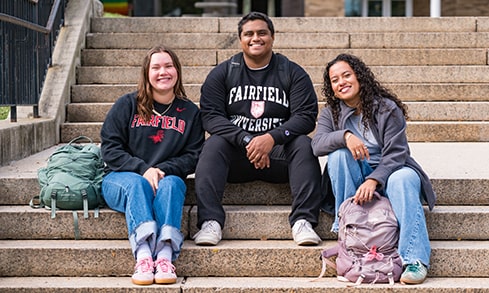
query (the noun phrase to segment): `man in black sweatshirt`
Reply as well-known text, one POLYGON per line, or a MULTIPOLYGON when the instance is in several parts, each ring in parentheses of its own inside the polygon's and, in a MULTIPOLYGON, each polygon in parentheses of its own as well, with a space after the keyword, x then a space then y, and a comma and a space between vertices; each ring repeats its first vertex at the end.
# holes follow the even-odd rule
POLYGON ((226 182, 238 183, 259 180, 276 183, 290 183, 293 200, 289 220, 295 242, 299 245, 317 245, 321 240, 312 228, 318 223, 321 193, 320 188, 321 173, 318 159, 313 155, 308 134, 314 130, 318 110, 317 97, 310 78, 303 68, 279 54, 273 53, 274 29, 273 24, 269 17, 262 13, 252 12, 240 19, 238 26, 239 38, 243 52, 216 66, 209 74, 201 89, 200 105, 204 129, 211 135, 205 143, 195 172, 195 185, 198 208, 198 226, 201 230, 193 237, 197 245, 216 245, 222 238, 221 231, 225 221, 225 212, 221 203, 226 182))

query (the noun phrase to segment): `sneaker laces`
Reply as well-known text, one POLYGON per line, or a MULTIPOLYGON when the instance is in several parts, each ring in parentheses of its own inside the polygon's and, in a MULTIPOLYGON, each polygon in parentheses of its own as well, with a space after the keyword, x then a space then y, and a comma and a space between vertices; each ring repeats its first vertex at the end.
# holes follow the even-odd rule
POLYGON ((409 265, 406 268, 406 272, 410 272, 415 273, 421 272, 424 268, 424 266, 418 261, 416 261, 416 263, 409 265))
POLYGON ((153 266, 153 262, 151 258, 149 257, 145 258, 144 258, 138 261, 137 262, 135 266, 135 272, 139 272, 143 273, 152 272, 154 271, 153 266))
POLYGON ((205 223, 202 228, 202 231, 209 232, 216 234, 218 234, 218 228, 220 228, 219 223, 218 223, 215 221, 209 221, 205 223))
POLYGON ((157 271, 159 268, 162 272, 169 273, 174 273, 175 271, 175 267, 170 261, 165 258, 160 258, 162 259, 157 259, 154 264, 154 266, 156 269, 157 271))
POLYGON ((301 233, 304 229, 307 232, 313 232, 314 230, 312 228, 311 224, 307 221, 303 220, 299 220, 297 223, 299 224, 296 226, 294 224, 295 232, 297 233, 301 233))

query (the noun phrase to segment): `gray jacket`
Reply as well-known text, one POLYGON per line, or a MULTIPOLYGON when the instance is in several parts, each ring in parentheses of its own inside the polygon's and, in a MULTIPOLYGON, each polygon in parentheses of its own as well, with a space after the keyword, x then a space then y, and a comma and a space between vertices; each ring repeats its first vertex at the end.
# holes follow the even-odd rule
MULTIPOLYGON (((409 167, 417 172, 421 180, 421 190, 423 198, 428 204, 431 211, 436 203, 436 195, 432 187, 430 180, 419 164, 411 157, 406 132, 406 121, 400 108, 392 101, 388 99, 383 99, 384 103, 376 103, 374 111, 374 124, 369 126, 379 145, 382 150, 382 157, 378 165, 375 169, 367 178, 372 178, 379 182, 379 189, 383 192, 385 187, 388 177, 395 171, 405 166, 409 167)), ((347 118, 353 115, 355 109, 349 107, 342 102, 338 128, 334 125, 332 112, 329 107, 323 108, 320 115, 315 135, 312 140, 312 147, 313 151, 316 156, 324 156, 340 148, 345 148, 346 144, 344 138, 344 134, 349 129, 345 129, 345 125, 347 118)), ((334 201, 334 196, 329 188, 329 192, 324 195, 326 201, 334 201)), ((329 181, 329 176, 326 171, 323 176, 327 176, 328 178, 323 178, 323 184, 329 181)), ((330 212, 331 205, 325 211, 330 212)))

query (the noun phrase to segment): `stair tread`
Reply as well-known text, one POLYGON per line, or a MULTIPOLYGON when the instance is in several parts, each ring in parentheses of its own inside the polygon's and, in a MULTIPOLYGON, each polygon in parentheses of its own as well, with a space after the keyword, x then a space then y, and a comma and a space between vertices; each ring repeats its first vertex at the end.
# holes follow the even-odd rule
MULTIPOLYGON (((183 245, 181 255, 174 263, 180 276, 199 277, 209 276, 238 277, 252 276, 257 277, 316 277, 321 269, 319 255, 323 249, 333 247, 338 241, 329 239, 316 246, 298 246, 291 240, 223 240, 216 246, 198 246, 191 240, 186 240, 183 245)), ((0 260, 0 276, 127 276, 131 274, 134 261, 128 239, 121 240, 0 240, 0 251, 4 258, 0 260), (27 268, 18 258, 27 259, 37 259, 36 264, 27 268), (70 267, 69 271, 63 268, 70 267)), ((475 277, 486 276, 489 269, 489 263, 485 257, 489 252, 487 241, 436 241, 431 241, 432 255, 431 260, 432 266, 429 271, 429 277, 475 277)), ((333 270, 328 270, 327 276, 332 276, 333 270)))
MULTIPOLYGON (((489 142, 412 142, 410 145, 412 156, 420 163, 431 179, 489 179, 489 151, 489 142)), ((57 145, 21 160, 11 162, 9 165, 0 167, 0 176, 4 178, 37 178, 37 169, 46 165, 47 159, 59 145, 57 145)), ((468 124, 489 124, 489 121, 481 122, 465 122, 468 124)), ((454 124, 457 122, 438 122, 444 124, 454 124)), ((101 123, 87 123, 94 125, 101 125, 101 123)), ((435 122, 429 122, 430 125, 435 122)), ((420 124, 423 122, 416 122, 420 124)))
MULTIPOLYGON (((0 240, 0 249, 11 249, 22 250, 27 249, 32 250, 55 249, 80 250, 94 249, 98 250, 105 249, 130 249, 130 245, 127 239, 113 239, 103 240, 99 239, 89 240, 74 240, 60 239, 38 240, 0 240)), ((185 240, 182 249, 189 250, 205 250, 209 251, 218 250, 234 250, 238 249, 247 250, 269 249, 276 250, 284 249, 291 250, 319 250, 333 246, 338 242, 335 240, 323 240, 318 246, 298 246, 291 239, 283 240, 228 240, 224 239, 216 246, 199 246, 195 244, 193 240, 185 240)), ((431 240, 432 249, 453 249, 457 250, 464 249, 475 249, 489 251, 488 240, 459 240, 455 241, 447 240, 431 240)))
MULTIPOLYGON (((228 292, 243 292, 242 290, 277 290, 284 288, 294 288, 294 292, 317 292, 309 290, 318 289, 334 289, 338 290, 345 289, 345 292, 354 292, 353 288, 346 288, 346 284, 333 277, 326 277, 314 282, 310 282, 315 278, 281 277, 189 277, 185 278, 179 277, 176 284, 168 285, 153 285, 142 287, 146 291, 160 291, 164 288, 165 292, 183 292, 180 290, 200 290, 197 292, 213 292, 217 288, 233 290, 228 292)), ((7 277, 0 280, 0 290, 11 290, 23 288, 28 289, 44 288, 44 290, 52 289, 67 290, 90 288, 90 292, 98 292, 97 289, 104 289, 99 292, 121 292, 117 290, 132 290, 136 287, 131 282, 130 277, 7 277)), ((428 277, 424 283, 416 286, 407 286, 397 283, 392 287, 386 284, 378 284, 374 285, 364 284, 358 287, 361 292, 383 292, 388 288, 395 290, 414 289, 418 292, 429 292, 433 290, 448 289, 443 292, 459 292, 462 288, 483 289, 489 289, 489 278, 448 278, 428 277)))

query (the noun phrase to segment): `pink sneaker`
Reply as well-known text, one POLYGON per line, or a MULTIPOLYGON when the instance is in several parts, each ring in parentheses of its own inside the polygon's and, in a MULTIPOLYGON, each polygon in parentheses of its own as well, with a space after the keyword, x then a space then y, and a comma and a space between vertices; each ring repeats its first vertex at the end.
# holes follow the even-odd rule
POLYGON ((154 277, 155 283, 160 284, 171 284, 176 283, 177 278, 174 265, 168 260, 164 258, 160 258, 162 259, 157 259, 154 264, 155 268, 155 273, 154 277))
POLYGON ((142 259, 138 261, 137 262, 135 266, 135 271, 133 275, 132 276, 132 282, 137 285, 149 285, 153 284, 154 278, 154 266, 153 261, 151 257, 147 257, 142 259))

